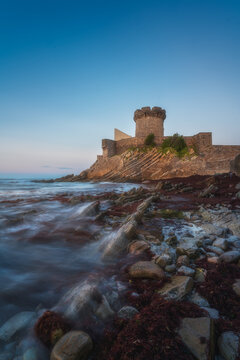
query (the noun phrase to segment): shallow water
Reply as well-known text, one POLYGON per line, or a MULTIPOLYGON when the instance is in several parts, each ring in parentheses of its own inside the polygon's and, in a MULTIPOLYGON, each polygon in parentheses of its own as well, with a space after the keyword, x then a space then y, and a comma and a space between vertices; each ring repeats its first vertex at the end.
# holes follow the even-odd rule
MULTIPOLYGON (((67 196, 67 197, 90 194, 98 194, 113 191, 119 192, 126 191, 137 185, 131 184, 93 183, 35 183, 25 179, 0 179, 0 287, 1 291, 0 302, 0 326, 13 315, 21 311, 33 311, 36 307, 49 308, 55 305, 63 293, 101 264, 98 251, 98 240, 105 231, 101 226, 94 223, 91 218, 85 218, 81 216, 81 212, 85 205, 80 203, 73 205, 55 200, 56 196, 67 196)), ((107 206, 104 202, 101 206, 107 206)))

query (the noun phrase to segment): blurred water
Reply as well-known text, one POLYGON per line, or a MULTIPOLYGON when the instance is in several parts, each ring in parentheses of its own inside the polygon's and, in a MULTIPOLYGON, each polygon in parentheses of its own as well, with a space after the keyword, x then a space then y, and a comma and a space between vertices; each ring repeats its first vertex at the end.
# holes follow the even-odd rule
POLYGON ((0 321, 0 325, 10 317, 20 311, 33 310, 40 305, 44 308, 51 308, 59 299, 63 293, 101 264, 99 258, 96 244, 105 230, 90 218, 81 217, 81 210, 85 205, 80 203, 75 205, 58 201, 55 197, 61 195, 67 197, 90 194, 98 194, 111 191, 122 192, 137 186, 133 184, 98 183, 35 183, 27 179, 0 179, 0 321))

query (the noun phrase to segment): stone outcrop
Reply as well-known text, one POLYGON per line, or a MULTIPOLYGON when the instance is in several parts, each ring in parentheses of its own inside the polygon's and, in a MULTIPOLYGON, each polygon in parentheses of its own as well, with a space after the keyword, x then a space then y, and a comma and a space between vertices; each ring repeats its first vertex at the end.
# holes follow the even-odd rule
MULTIPOLYGON (((209 150, 198 155, 193 154, 180 159, 175 154, 171 153, 164 154, 158 151, 157 148, 145 152, 141 152, 137 150, 129 150, 120 155, 116 155, 109 158, 100 157, 84 174, 85 180, 114 181, 134 181, 157 180, 178 177, 186 177, 194 175, 213 175, 217 173, 228 173, 230 170, 230 161, 236 154, 240 152, 240 146, 227 147, 213 146, 209 150)), ((71 178, 69 181, 79 181, 79 176, 71 178)), ((80 178, 83 177, 80 173, 80 178)))

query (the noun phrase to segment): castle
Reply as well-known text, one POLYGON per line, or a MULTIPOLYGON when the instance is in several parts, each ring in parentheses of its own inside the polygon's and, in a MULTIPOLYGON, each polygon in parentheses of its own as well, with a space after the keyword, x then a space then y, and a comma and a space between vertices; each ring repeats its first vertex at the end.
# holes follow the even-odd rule
MULTIPOLYGON (((144 146, 144 142, 147 136, 151 133, 153 133, 155 137, 154 140, 156 145, 160 145, 164 139, 168 138, 164 136, 164 122, 166 118, 166 111, 160 107, 142 107, 141 109, 137 109, 134 113, 134 120, 136 124, 135 137, 131 137, 131 136, 117 129, 114 130, 114 140, 106 139, 102 139, 103 158, 108 158, 113 156, 122 154, 123 152, 132 147, 139 147, 144 146)), ((212 132, 202 132, 192 136, 184 136, 185 141, 188 146, 196 146, 200 152, 212 145, 212 132)))

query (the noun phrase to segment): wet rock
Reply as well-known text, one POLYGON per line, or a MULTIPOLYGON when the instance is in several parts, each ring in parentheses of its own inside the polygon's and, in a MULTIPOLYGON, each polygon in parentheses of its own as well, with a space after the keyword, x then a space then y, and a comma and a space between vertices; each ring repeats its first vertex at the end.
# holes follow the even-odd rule
POLYGON ((210 306, 207 300, 201 296, 196 292, 195 292, 190 296, 189 301, 192 302, 197 305, 201 307, 208 307, 210 306))
POLYGON ((236 190, 240 190, 240 183, 236 184, 235 188, 236 190))
POLYGON ((201 307, 208 312, 210 318, 213 319, 219 319, 220 315, 219 317, 219 313, 218 310, 217 310, 213 308, 208 307, 207 305, 207 307, 203 306, 205 307, 201 307))
POLYGON ((96 201, 92 203, 83 210, 80 214, 82 217, 88 217, 97 215, 97 212, 98 214, 100 204, 99 201, 96 201))
POLYGON ((23 360, 38 360, 38 356, 36 348, 32 347, 33 348, 30 348, 25 352, 23 356, 23 360))
POLYGON ((106 319, 111 317, 114 316, 115 313, 114 312, 111 308, 105 296, 103 294, 101 302, 95 313, 97 317, 98 317, 103 320, 107 320, 106 319))
POLYGON ((128 252, 132 254, 136 254, 137 255, 142 253, 146 251, 150 248, 150 245, 145 241, 139 240, 130 243, 128 247, 128 252))
POLYGON ((125 306, 123 307, 119 310, 117 316, 118 314, 118 317, 125 319, 130 319, 135 316, 135 315, 139 313, 139 311, 135 308, 131 306, 125 306))
POLYGON ((184 266, 181 266, 178 270, 178 274, 183 274, 181 275, 189 276, 193 277, 195 273, 195 270, 189 267, 182 265, 184 266))
POLYGON ((155 263, 162 268, 165 268, 165 266, 171 264, 172 260, 171 256, 168 254, 164 254, 162 255, 161 255, 155 258, 155 263))
POLYGON ((78 285, 69 291, 62 299, 58 305, 57 308, 63 309, 65 316, 70 319, 75 320, 83 316, 91 315, 95 314, 97 316, 101 318, 105 318, 112 315, 113 312, 110 307, 105 297, 99 291, 96 284, 91 284, 86 281, 78 285))
POLYGON ((207 272, 205 269, 201 268, 196 268, 195 271, 194 279, 196 282, 200 282, 200 283, 205 281, 206 276, 207 272))
POLYGON ((177 267, 186 266, 190 265, 189 264, 189 259, 187 255, 180 255, 177 260, 177 264, 176 262, 177 267))
POLYGON ((203 198, 207 197, 211 197, 213 195, 218 191, 218 187, 214 186, 216 185, 211 184, 210 186, 206 188, 201 192, 200 191, 199 197, 203 198))
POLYGON ((177 237, 175 236, 176 235, 172 236, 165 240, 168 245, 174 247, 176 247, 178 243, 177 237))
POLYGON ((213 330, 212 327, 213 327, 211 319, 207 317, 202 317, 200 318, 187 318, 183 319, 180 328, 178 332, 183 342, 194 356, 199 360, 213 360, 214 358, 213 330))
POLYGON ((240 240, 237 240, 233 242, 233 246, 239 250, 240 248, 240 240))
POLYGON ((194 247, 194 246, 185 250, 185 254, 191 259, 195 259, 199 257, 201 254, 201 249, 197 248, 199 247, 194 247))
POLYGON ((167 298, 167 299, 180 300, 192 290, 193 286, 193 281, 191 277, 174 275, 171 279, 170 283, 167 283, 157 292, 161 295, 167 298))
POLYGON ((82 331, 71 331, 64 335, 57 343, 52 350, 50 360, 86 360, 93 347, 92 341, 89 335, 82 331))
POLYGON ((0 339, 4 341, 8 341, 14 334, 28 327, 32 324, 34 320, 36 315, 35 312, 31 312, 25 311, 27 312, 21 312, 15 315, 4 323, 0 329, 0 339))
POLYGON ((131 266, 129 269, 129 276, 132 278, 136 278, 155 279, 163 279, 165 276, 164 272, 159 266, 154 263, 150 261, 139 261, 131 266))
POLYGON ((113 257, 117 257, 121 255, 124 251, 126 251, 130 241, 132 239, 136 232, 136 228, 137 224, 135 221, 129 221, 129 222, 123 225, 117 232, 109 241, 105 247, 104 250, 102 257, 103 260, 107 260, 113 257))
POLYGON ((240 258, 240 252, 235 250, 231 251, 226 252, 219 257, 220 262, 232 263, 237 262, 240 258))
POLYGON ((237 357, 239 353, 238 354, 239 344, 239 335, 238 335, 231 331, 229 331, 221 334, 221 336, 219 337, 217 342, 219 351, 221 355, 226 360, 235 360, 237 357))
POLYGON ((220 238, 216 240, 213 243, 213 245, 214 247, 218 247, 224 251, 226 251, 228 247, 228 242, 227 240, 223 238, 220 238))
POLYGON ((218 255, 219 256, 223 254, 224 252, 221 248, 213 246, 208 246, 207 249, 208 251, 213 252, 213 253, 218 255))
POLYGON ((173 264, 169 265, 166 265, 165 268, 166 273, 167 272, 172 273, 176 271, 176 266, 173 264))
POLYGON ((239 296, 240 296, 240 279, 238 279, 234 282, 233 287, 233 289, 235 293, 239 296))
POLYGON ((207 261, 210 263, 214 264, 218 264, 219 262, 219 257, 213 256, 212 257, 208 257, 207 261))

